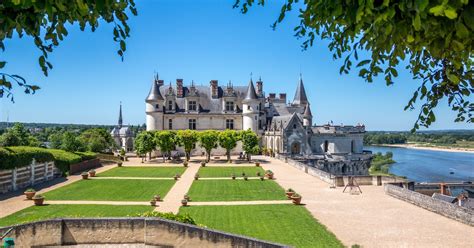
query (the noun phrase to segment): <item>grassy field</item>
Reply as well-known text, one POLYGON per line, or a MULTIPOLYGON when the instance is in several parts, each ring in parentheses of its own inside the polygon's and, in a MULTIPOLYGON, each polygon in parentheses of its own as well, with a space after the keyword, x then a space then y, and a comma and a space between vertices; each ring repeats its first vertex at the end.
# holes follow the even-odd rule
POLYGON ((264 173, 264 170, 260 167, 253 166, 243 167, 237 167, 233 166, 235 167, 201 167, 198 172, 200 177, 231 177, 232 173, 236 173, 234 174, 238 177, 241 177, 243 172, 244 173, 249 177, 256 177, 256 172, 260 172, 263 177, 264 173))
POLYGON ((181 176, 183 174, 186 168, 184 167, 140 167, 117 167, 98 174, 96 175, 99 177, 174 177, 178 172, 181 176))
POLYGON ((51 191, 44 194, 46 200, 86 200, 109 201, 149 201, 154 195, 159 194, 163 198, 174 184, 175 180, 146 180, 124 179, 96 179, 94 180, 81 180, 76 182, 51 191))
POLYGON ((188 193, 193 201, 235 201, 258 200, 283 200, 287 199, 284 190, 275 182, 271 180, 260 181, 260 180, 255 179, 246 181, 242 180, 200 180, 194 181, 188 193))
POLYGON ((315 220, 303 206, 289 205, 250 205, 246 206, 242 205, 238 206, 193 206, 180 209, 180 213, 189 213, 198 223, 208 227, 229 232, 248 236, 298 247, 343 247, 340 241, 322 225, 315 220))
POLYGON ((6 226, 23 223, 47 219, 69 217, 118 217, 133 216, 144 212, 153 210, 153 207, 149 206, 136 206, 132 205, 128 206, 100 205, 47 205, 43 206, 34 206, 24 209, 13 214, 0 219, 0 226, 6 226))

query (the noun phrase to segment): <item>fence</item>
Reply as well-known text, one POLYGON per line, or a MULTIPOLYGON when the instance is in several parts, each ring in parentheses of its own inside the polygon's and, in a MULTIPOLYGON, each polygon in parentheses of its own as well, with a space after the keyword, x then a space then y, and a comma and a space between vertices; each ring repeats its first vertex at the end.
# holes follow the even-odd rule
POLYGON ((22 167, 9 170, 0 170, 0 193, 4 193, 9 191, 13 191, 22 188, 33 185, 50 180, 62 174, 60 172, 54 165, 54 162, 37 163, 34 159, 29 166, 22 167))

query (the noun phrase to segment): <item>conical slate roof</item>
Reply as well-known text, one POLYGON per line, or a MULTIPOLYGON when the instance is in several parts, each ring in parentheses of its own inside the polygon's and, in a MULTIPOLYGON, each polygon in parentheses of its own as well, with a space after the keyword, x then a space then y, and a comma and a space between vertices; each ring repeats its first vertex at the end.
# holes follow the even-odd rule
POLYGON ((146 101, 154 101, 163 100, 163 98, 160 92, 158 82, 156 79, 152 84, 152 86, 148 95, 146 99, 146 101))
POLYGON ((253 83, 253 82, 254 81, 250 80, 244 100, 254 100, 258 99, 253 83))
POLYGON ((311 117, 312 115, 309 103, 307 103, 305 109, 304 113, 302 114, 305 116, 309 116, 311 117))
POLYGON ((308 102, 305 90, 303 83, 303 81, 301 76, 300 74, 300 78, 299 83, 297 87, 293 102, 293 104, 300 104, 302 105, 308 103, 308 102))

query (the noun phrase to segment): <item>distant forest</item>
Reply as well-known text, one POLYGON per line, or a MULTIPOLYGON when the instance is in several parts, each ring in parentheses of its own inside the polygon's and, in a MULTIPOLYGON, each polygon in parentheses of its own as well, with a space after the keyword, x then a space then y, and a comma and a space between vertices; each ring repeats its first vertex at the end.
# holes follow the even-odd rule
POLYGON ((398 132, 376 131, 367 132, 364 137, 364 145, 385 144, 404 144, 409 142, 412 143, 427 143, 435 145, 444 145, 464 143, 469 143, 474 142, 474 130, 444 130, 440 131, 420 131, 415 133, 407 132, 398 132))

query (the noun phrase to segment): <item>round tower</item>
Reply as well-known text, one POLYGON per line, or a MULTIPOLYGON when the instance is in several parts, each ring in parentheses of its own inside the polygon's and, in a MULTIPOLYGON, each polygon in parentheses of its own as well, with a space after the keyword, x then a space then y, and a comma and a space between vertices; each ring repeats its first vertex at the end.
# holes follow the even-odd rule
POLYGON ((161 80, 158 79, 158 75, 156 75, 149 93, 145 100, 146 104, 146 127, 147 131, 154 130, 163 130, 163 109, 164 99, 160 92, 161 80))
POLYGON ((243 111, 242 109, 243 117, 243 130, 247 130, 250 129, 254 132, 258 134, 258 123, 259 111, 258 107, 260 102, 256 94, 252 79, 250 80, 245 97, 242 101, 243 105, 243 111))

